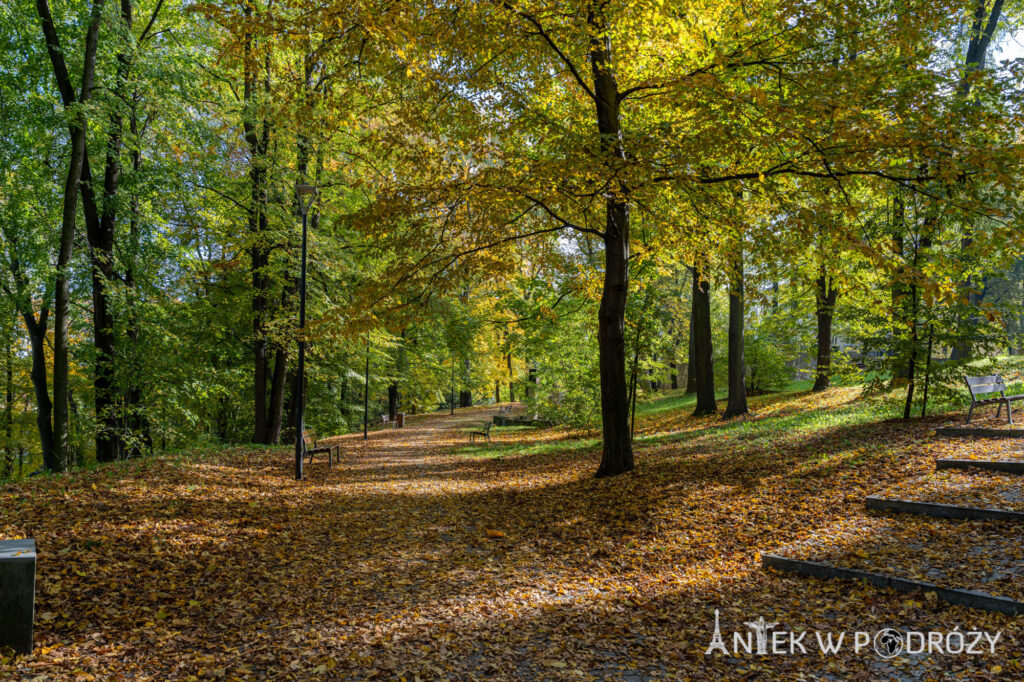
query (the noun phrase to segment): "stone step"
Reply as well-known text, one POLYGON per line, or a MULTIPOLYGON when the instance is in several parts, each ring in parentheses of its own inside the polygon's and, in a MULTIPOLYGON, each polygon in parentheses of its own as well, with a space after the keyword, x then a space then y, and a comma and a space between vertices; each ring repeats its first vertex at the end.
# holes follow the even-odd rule
POLYGON ((882 588, 886 588, 905 593, 918 591, 934 592, 939 600, 951 604, 1016 616, 1024 614, 1024 603, 1009 598, 996 596, 978 591, 944 587, 928 582, 909 579, 856 569, 846 568, 820 562, 793 559, 773 554, 763 554, 762 559, 762 568, 771 569, 823 579, 858 580, 882 588))
POLYGON ((941 437, 954 438, 1024 438, 1024 429, 1005 429, 983 428, 957 427, 944 427, 936 429, 936 435, 941 437))
POLYGON ((1005 460, 977 460, 955 459, 937 459, 936 464, 936 470, 953 469, 969 470, 974 468, 1013 474, 1024 474, 1024 460, 1019 461, 1005 460))
POLYGON ((971 507, 938 503, 883 498, 876 496, 867 496, 865 500, 865 506, 868 510, 907 513, 939 518, 963 520, 986 520, 1024 522, 1024 512, 992 508, 971 507))

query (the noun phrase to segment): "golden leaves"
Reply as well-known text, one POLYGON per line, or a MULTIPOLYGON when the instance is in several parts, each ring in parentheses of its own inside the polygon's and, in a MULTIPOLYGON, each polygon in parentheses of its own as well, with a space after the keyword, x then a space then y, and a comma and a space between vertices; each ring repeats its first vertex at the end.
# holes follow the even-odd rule
MULTIPOLYGON (((756 569, 755 555, 794 540, 864 537, 877 529, 876 520, 843 501, 900 481, 910 484, 952 445, 928 439, 933 424, 901 425, 877 421, 854 388, 817 393, 779 394, 751 398, 756 417, 727 425, 713 418, 694 419, 669 401, 638 421, 638 471, 611 481, 591 478, 599 442, 555 429, 494 431, 494 443, 469 447, 459 429, 494 413, 486 407, 411 418, 405 429, 337 439, 344 461, 330 471, 320 459, 300 484, 289 479, 290 449, 230 448, 191 458, 163 457, 0 488, 0 535, 31 532, 40 544, 37 649, 34 658, 0 662, 0 676, 113 678, 117 675, 184 679, 485 678, 491 679, 653 676, 669 667, 680 675, 728 680, 755 663, 704 658, 713 608, 720 608, 725 628, 761 615, 796 626, 854 629, 891 620, 934 628, 961 616, 936 609, 927 597, 909 600, 861 589, 766 575, 756 569)), ((760 661, 757 675, 787 678, 833 666, 834 675, 871 677, 870 658, 862 656, 820 661, 760 661)), ((1004 649, 997 656, 963 662, 965 678, 999 667, 1017 676, 1022 669, 1004 649)), ((1008 623, 1000 616, 972 614, 971 625, 998 630, 1008 623)), ((943 662, 916 661, 921 674, 941 677, 943 662)), ((981 445, 959 444, 979 455, 981 445)))

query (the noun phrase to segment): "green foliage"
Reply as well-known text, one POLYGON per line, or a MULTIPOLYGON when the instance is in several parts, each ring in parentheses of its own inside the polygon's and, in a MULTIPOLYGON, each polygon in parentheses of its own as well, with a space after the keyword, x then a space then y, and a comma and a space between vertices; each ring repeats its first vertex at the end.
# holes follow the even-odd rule
MULTIPOLYGON (((332 3, 313 14, 300 4, 139 2, 130 27, 117 4, 103 6, 94 94, 86 109, 92 185, 100 210, 117 209, 104 284, 112 317, 111 402, 99 415, 93 254, 82 195, 71 263, 71 441, 79 461, 89 461, 96 435, 115 435, 132 455, 197 443, 245 443, 276 416, 287 425, 293 405, 297 340, 308 338, 306 422, 325 434, 361 428, 366 384, 369 419, 376 422, 395 396, 402 412, 448 409, 467 392, 475 404, 516 397, 542 418, 585 428, 600 425, 601 393, 596 318, 602 296, 608 200, 622 199, 630 209, 629 290, 622 322, 629 395, 641 403, 686 376, 691 265, 706 260, 710 267, 715 373, 720 390, 727 384, 728 281, 735 275, 734 244, 745 243, 746 369, 751 393, 780 390, 814 359, 814 281, 826 273, 839 287, 832 375, 837 384, 860 382, 862 366, 890 394, 913 359, 917 379, 912 412, 926 411, 924 395, 944 406, 961 399, 958 374, 983 370, 984 359, 1020 350, 1024 324, 1024 264, 1018 218, 1020 93, 1014 68, 992 67, 965 80, 960 15, 928 2, 882 4, 871 13, 840 2, 707 6, 698 27, 668 4, 606 3, 595 16, 590 4, 476 3, 455 11, 429 2, 417 11, 372 2, 332 3), (596 125, 589 74, 597 19, 615 57, 609 71, 620 83, 622 156, 611 160, 596 125), (296 182, 317 184, 321 194, 309 218, 307 329, 297 330, 300 223, 293 191, 296 182), (107 151, 119 165, 119 185, 106 197, 107 151), (283 404, 255 415, 257 398, 273 399, 283 404)), ((3 342, 12 355, 11 435, 3 434, 1 472, 9 471, 11 449, 26 448, 34 467, 40 454, 27 324, 52 308, 70 113, 61 104, 34 2, 2 0, 0 37, 0 285, 18 325, 3 342)), ((76 1, 52 7, 72 79, 79 77, 90 2, 76 1)), ((52 388, 52 318, 43 343, 46 392, 52 388)))
POLYGON ((747 368, 747 389, 749 394, 753 395, 782 390, 789 385, 793 377, 793 373, 786 363, 787 357, 779 346, 770 337, 756 336, 747 337, 745 348, 745 356, 747 368))

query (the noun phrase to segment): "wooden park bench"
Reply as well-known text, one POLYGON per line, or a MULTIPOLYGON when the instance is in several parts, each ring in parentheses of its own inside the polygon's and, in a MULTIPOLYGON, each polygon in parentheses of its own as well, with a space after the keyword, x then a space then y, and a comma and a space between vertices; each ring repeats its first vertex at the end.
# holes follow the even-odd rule
POLYGON ((316 453, 324 452, 328 453, 328 463, 330 469, 333 465, 333 460, 336 456, 340 464, 340 446, 336 445, 332 446, 328 445, 319 445, 315 431, 306 429, 303 433, 303 438, 305 453, 309 455, 309 463, 311 464, 316 453))
POLYGON ((1007 419, 1009 424, 1014 424, 1011 409, 1011 403, 1020 400, 1024 400, 1024 395, 1017 395, 1007 396, 1005 381, 1001 375, 992 375, 988 376, 964 376, 965 381, 971 396, 971 404, 967 416, 966 422, 970 423, 973 411, 976 406, 995 404, 999 405, 996 416, 998 418, 1004 405, 1007 411, 1007 419), (979 396, 993 393, 1000 393, 998 397, 978 399, 979 396))
POLYGON ((490 432, 493 422, 487 422, 477 430, 473 430, 469 432, 470 439, 470 443, 474 443, 477 436, 484 437, 489 444, 490 442, 490 432))
POLYGON ((382 426, 385 430, 390 427, 394 429, 397 425, 397 421, 389 419, 389 415, 385 413, 381 415, 381 420, 382 426))

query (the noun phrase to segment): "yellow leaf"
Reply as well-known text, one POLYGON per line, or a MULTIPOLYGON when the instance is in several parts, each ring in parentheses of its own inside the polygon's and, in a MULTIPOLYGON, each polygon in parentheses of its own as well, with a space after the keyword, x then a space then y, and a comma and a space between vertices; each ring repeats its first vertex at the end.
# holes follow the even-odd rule
POLYGON ((507 536, 503 531, 491 529, 486 529, 486 533, 488 537, 495 538, 503 538, 507 536))

